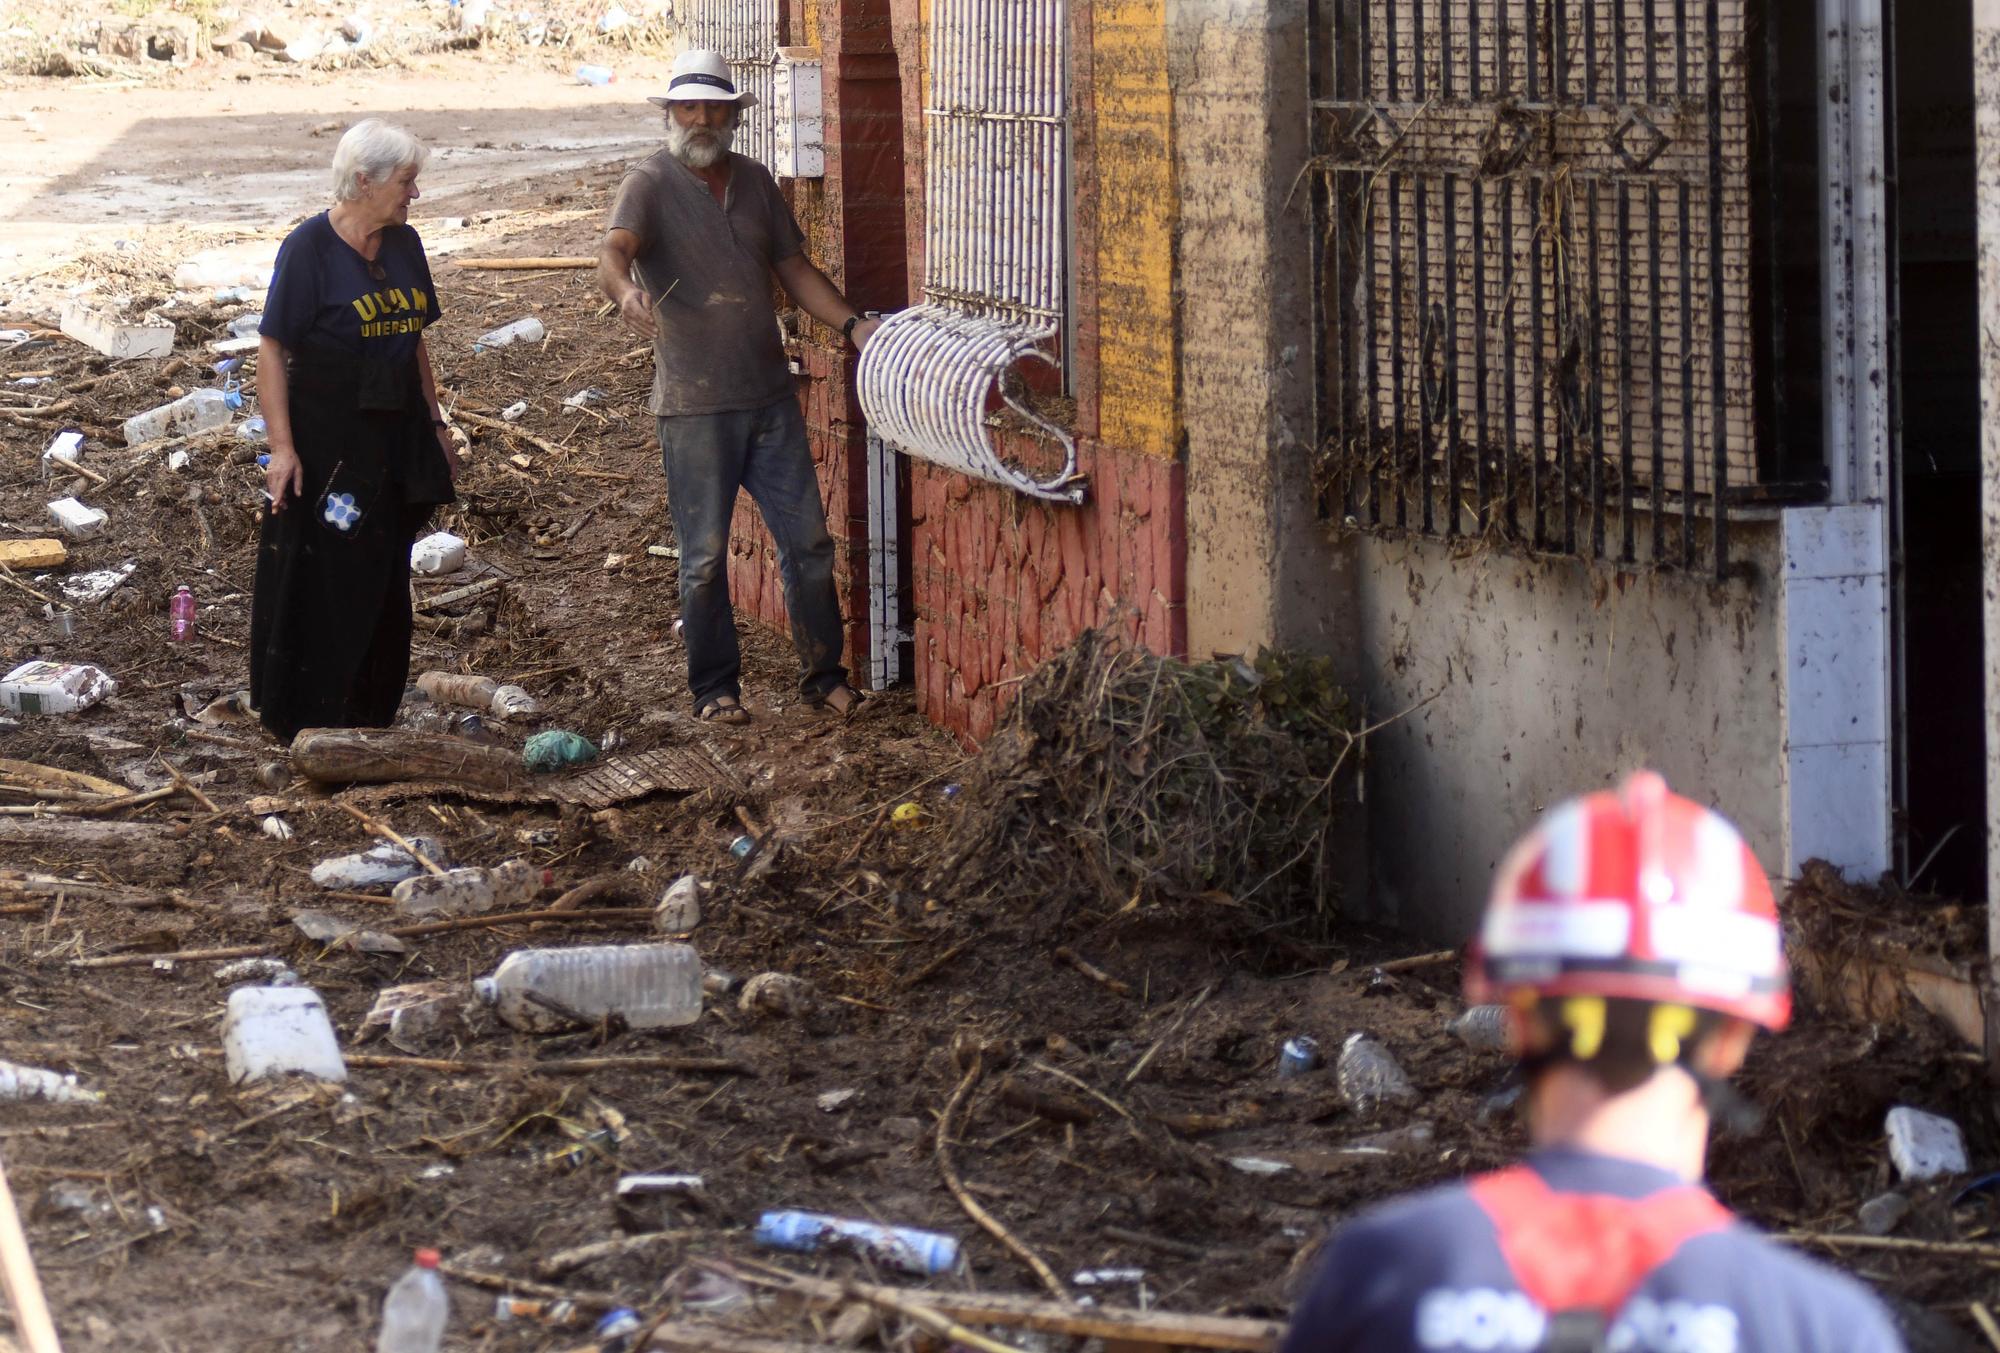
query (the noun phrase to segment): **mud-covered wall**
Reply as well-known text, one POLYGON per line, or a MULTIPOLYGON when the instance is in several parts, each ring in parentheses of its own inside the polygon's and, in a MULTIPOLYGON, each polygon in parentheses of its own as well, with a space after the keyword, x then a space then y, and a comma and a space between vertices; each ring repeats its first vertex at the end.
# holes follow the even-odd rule
POLYGON ((1353 535, 1341 544, 1341 567, 1352 585, 1354 643, 1361 656, 1360 694, 1371 719, 1412 711, 1371 738, 1365 765, 1374 877, 1362 913, 1452 943, 1467 936, 1481 906, 1492 870, 1511 841, 1547 806, 1576 793, 1614 784, 1623 773, 1646 765, 1660 770, 1678 791, 1715 806, 1737 822, 1767 870, 1783 867, 1787 831, 1782 603, 1776 527, 1766 522, 1732 527, 1731 547, 1748 575, 1725 584, 1673 573, 1620 573, 1571 561, 1465 553, 1438 542, 1353 535))

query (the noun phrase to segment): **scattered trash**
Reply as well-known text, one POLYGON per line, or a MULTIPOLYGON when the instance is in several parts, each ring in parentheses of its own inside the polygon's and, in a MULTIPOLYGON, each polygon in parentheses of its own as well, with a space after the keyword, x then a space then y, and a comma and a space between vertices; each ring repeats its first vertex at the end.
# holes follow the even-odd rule
POLYGON ((1336 1080, 1343 1098, 1358 1113, 1367 1113, 1380 1102, 1405 1102, 1416 1098, 1416 1091, 1389 1050, 1366 1033, 1358 1032, 1349 1036, 1342 1048, 1336 1067, 1336 1080))
POLYGON ((529 406, 526 401, 518 401, 501 410, 501 419, 509 422, 516 421, 526 414, 529 406))
POLYGON ((623 553, 614 552, 606 554, 602 567, 605 571, 611 571, 620 568, 628 562, 629 556, 623 553))
POLYGON ((650 858, 644 855, 639 855, 628 861, 625 867, 627 872, 643 874, 651 871, 652 865, 650 858))
POLYGON ((586 64, 578 67, 575 72, 578 83, 596 86, 603 86, 614 82, 616 78, 614 70, 608 67, 586 64))
POLYGON ((164 357, 171 355, 176 331, 172 322, 156 315, 146 315, 134 320, 94 306, 84 299, 69 299, 63 306, 59 323, 64 334, 90 347, 105 357, 117 360, 164 357))
POLYGON ((1969 1169, 1963 1134, 1958 1125, 1949 1119, 1906 1106, 1896 1106, 1888 1112, 1885 1124, 1890 1158, 1900 1177, 1906 1181, 1917 1182, 1945 1175, 1963 1174, 1969 1169))
POLYGON ((462 567, 467 553, 467 541, 451 533, 440 531, 431 534, 417 541, 411 548, 411 569, 416 573, 430 575, 449 573, 462 567))
POLYGON ((462 915, 514 908, 533 899, 542 885, 542 873, 524 860, 514 859, 492 867, 466 867, 448 870, 441 874, 423 872, 397 882, 392 894, 397 912, 414 917, 462 915))
POLYGON ((604 390, 594 387, 588 387, 574 393, 563 400, 562 404, 564 408, 579 409, 603 401, 607 396, 604 390))
POLYGON ((235 317, 229 321, 227 328, 231 336, 235 338, 255 337, 265 316, 260 312, 250 312, 235 317))
POLYGON ((236 304, 250 301, 263 295, 266 287, 240 286, 223 287, 213 293, 212 298, 217 304, 236 304))
POLYGON ((541 709, 539 702, 519 685, 500 685, 493 693, 491 703, 492 713, 501 718, 526 718, 538 715, 541 709))
POLYGON ((227 425, 233 418, 227 395, 221 390, 203 387, 170 402, 124 420, 121 433, 127 445, 132 446, 176 436, 184 436, 227 425))
POLYGON ((289 786, 293 779, 289 766, 280 761, 272 760, 260 763, 256 772, 257 781, 263 787, 274 792, 281 791, 289 786))
POLYGON ((1285 1162, 1249 1156, 1227 1157, 1226 1162, 1230 1167, 1243 1173, 1255 1176, 1273 1176, 1288 1172, 1294 1168, 1285 1162))
POLYGON ((89 665, 30 660, 0 679, 0 705, 17 714, 28 715, 69 713, 88 708, 116 692, 118 684, 99 668, 89 665))
POLYGON ((196 723, 209 727, 226 726, 253 722, 257 717, 247 690, 239 690, 215 699, 196 712, 193 717, 196 723))
POLYGON ((815 1003, 811 985, 803 979, 777 972, 765 972, 748 979, 743 986, 738 1004, 741 1012, 791 1018, 809 1014, 815 1003))
POLYGON ((751 1300, 749 1290, 739 1281, 709 1270, 685 1268, 672 1285, 682 1310, 714 1317, 745 1307, 751 1300))
POLYGON ((435 1249, 421 1248, 415 1251, 413 1264, 391 1288, 384 1302, 382 1326, 376 1344, 376 1353, 438 1353, 449 1314, 449 1298, 437 1270, 441 1257, 435 1249))
POLYGON ((855 1099, 860 1092, 851 1088, 844 1088, 825 1092, 816 1097, 816 1106, 822 1113, 834 1113, 855 1099))
POLYGON ((133 575, 137 563, 128 563, 114 569, 96 570, 72 576, 63 580, 61 588, 65 596, 74 601, 92 603, 102 601, 133 575))
POLYGON ((547 330, 538 317, 529 316, 483 334, 474 343, 474 353, 508 346, 518 341, 536 343, 544 340, 547 330))
POLYGON ((60 567, 68 562, 68 548, 58 539, 42 537, 28 539, 0 540, 0 564, 17 571, 35 569, 60 567))
POLYGON ((958 1266, 960 1244, 953 1236, 911 1228, 886 1226, 870 1221, 809 1212, 788 1210, 762 1213, 753 1238, 767 1247, 792 1251, 813 1252, 845 1247, 858 1251, 880 1265, 914 1275, 927 1276, 949 1273, 958 1266))
POLYGON ((621 1177, 615 1185, 613 1198, 614 1216, 620 1226, 629 1232, 641 1234, 668 1229, 682 1210, 690 1205, 700 1205, 705 1195, 704 1177, 697 1174, 635 1174, 621 1177))
POLYGON ((75 635, 75 612, 69 608, 57 609, 51 604, 45 608, 45 613, 52 623, 59 638, 68 639, 75 635))
POLYGON ((1477 1111, 1477 1121, 1483 1124, 1493 1119, 1510 1114, 1520 1102, 1526 1085, 1517 1082, 1501 1089, 1483 1099, 1477 1111))
POLYGON ((409 946, 400 939, 382 932, 364 928, 326 913, 308 911, 295 914, 292 919, 295 927, 309 939, 329 946, 347 948, 362 953, 399 954, 408 952, 409 946))
POLYGON ((1074 1285, 1083 1287, 1128 1286, 1143 1284, 1147 1276, 1146 1270, 1137 1268, 1101 1268, 1077 1271, 1072 1280, 1074 1285))
POLYGON ((1470 1007, 1450 1022, 1449 1031, 1468 1047, 1480 1051, 1504 1051, 1508 1048, 1509 1016, 1507 1007, 1498 1003, 1470 1007))
POLYGON ((732 856, 740 860, 747 859, 755 850, 757 843, 755 839, 746 834, 740 835, 733 839, 729 847, 729 851, 732 856))
POLYGON ((467 708, 484 709, 490 708, 499 685, 490 678, 435 671, 420 674, 415 683, 418 690, 431 700, 467 708))
MULTIPOLYGON (((253 262, 246 259, 241 249, 218 248, 199 252, 181 263, 173 274, 174 285, 181 290, 207 290, 213 288, 227 288, 227 299, 231 301, 246 300, 269 288, 274 272, 273 262, 253 262)), ((218 291, 217 300, 224 300, 224 294, 218 291)), ((268 250, 270 246, 264 244, 259 251, 268 250)), ((278 43, 279 47, 299 45, 278 43)))
MULTIPOLYGON (((311 871, 312 881, 324 889, 350 891, 398 883, 423 871, 421 864, 400 846, 383 841, 364 852, 333 857, 319 863, 311 871)), ((423 857, 440 866, 448 865, 448 856, 442 843, 436 838, 419 835, 405 838, 423 857)))
POLYGON ((702 979, 702 988, 705 995, 724 996, 737 992, 743 985, 742 980, 725 971, 717 969, 706 969, 702 979))
POLYGON ((694 874, 684 874, 668 887, 660 898, 655 911, 655 930, 671 934, 685 934, 696 929, 701 921, 700 879, 694 874))
POLYGON ((920 805, 911 800, 897 805, 890 815, 891 824, 898 829, 908 829, 921 826, 928 816, 920 805))
POLYGON ((630 25, 635 21, 615 0, 598 19, 597 30, 600 34, 608 34, 630 25))
POLYGON ((511 1026, 530 1032, 548 1032, 617 1014, 633 1029, 675 1027, 690 1024, 699 1018, 702 1006, 701 965, 695 949, 683 944, 658 943, 521 950, 510 955, 491 976, 475 981, 475 994, 511 1026))
POLYGON ((1308 1036, 1299 1036, 1287 1040, 1282 1044, 1278 1065, 1278 1073, 1280 1080, 1294 1078, 1318 1068, 1321 1060, 1317 1041, 1308 1036))
POLYGON ((73 539, 87 539, 97 535, 108 521, 108 514, 101 510, 87 506, 74 497, 65 497, 50 502, 47 506, 51 515, 65 533, 73 539))
POLYGON ((0 1061, 0 1101, 42 1100, 47 1102, 96 1103, 104 1099, 103 1093, 80 1088, 76 1076, 0 1061))
POLYGON ((598 748, 587 739, 568 730, 552 729, 535 733, 526 740, 522 754, 524 767, 530 772, 543 773, 589 763, 598 757, 598 748))
POLYGON ((176 472, 184 470, 191 464, 192 458, 191 453, 184 449, 177 449, 168 454, 166 463, 169 470, 176 472))
POLYGON ((218 983, 228 985, 243 982, 252 982, 271 987, 285 987, 298 985, 298 977, 284 960, 272 956, 239 960, 225 964, 215 970, 213 976, 218 983))
POLYGON ((258 415, 245 420, 237 429, 236 435, 242 440, 252 442, 264 442, 267 436, 267 424, 264 416, 258 415))
POLYGON ((406 1052, 417 1053, 423 1051, 447 1034, 465 1029, 463 988, 452 983, 436 981, 404 984, 382 989, 355 1033, 360 1040, 379 1032, 393 1045, 406 1052))
MULTIPOLYGON (((649 556, 678 560, 681 556, 679 549, 675 547, 656 545, 648 545, 646 551, 649 556)), ((677 620, 675 624, 676 633, 680 632, 681 621, 677 620)))
POLYGON ((1911 1200, 1901 1193, 1890 1191, 1876 1196, 1863 1203, 1858 1212, 1858 1221, 1864 1233, 1873 1236, 1887 1235, 1898 1226, 1911 1207, 1911 1200))
POLYGON ((264 835, 279 841, 287 841, 293 839, 294 831, 282 817, 275 815, 270 815, 262 818, 261 829, 264 835))
POLYGON ((58 434, 45 450, 42 457, 44 480, 51 476, 57 463, 70 466, 76 465, 82 458, 83 433, 69 429, 58 434))
POLYGON ((190 588, 185 584, 178 586, 169 602, 169 642, 191 642, 196 636, 196 602, 190 588))
POLYGON ((232 992, 228 1000, 222 1034, 228 1079, 237 1084, 295 1072, 330 1081, 345 1081, 346 1069, 325 1006, 317 992, 307 987, 244 987, 232 992))
POLYGON ((1405 1154, 1428 1150, 1435 1143, 1435 1129, 1429 1122, 1419 1121, 1384 1132, 1371 1134, 1354 1140, 1343 1149, 1348 1152, 1359 1153, 1405 1154))
POLYGON ((494 1318, 500 1324, 527 1321, 546 1326, 570 1326, 579 1323, 578 1310, 572 1301, 557 1299, 516 1297, 503 1295, 495 1297, 494 1318))
POLYGON ((615 1308, 602 1317, 594 1328, 592 1336, 599 1353, 627 1353, 644 1324, 638 1313, 628 1308, 615 1308))

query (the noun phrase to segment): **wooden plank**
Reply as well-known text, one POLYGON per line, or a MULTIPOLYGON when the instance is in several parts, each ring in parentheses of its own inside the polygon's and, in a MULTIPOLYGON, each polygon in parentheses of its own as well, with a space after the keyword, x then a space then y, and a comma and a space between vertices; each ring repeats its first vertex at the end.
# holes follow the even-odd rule
POLYGON ((49 538, 32 538, 0 541, 0 565, 12 569, 35 569, 59 567, 68 563, 67 549, 60 540, 49 538))

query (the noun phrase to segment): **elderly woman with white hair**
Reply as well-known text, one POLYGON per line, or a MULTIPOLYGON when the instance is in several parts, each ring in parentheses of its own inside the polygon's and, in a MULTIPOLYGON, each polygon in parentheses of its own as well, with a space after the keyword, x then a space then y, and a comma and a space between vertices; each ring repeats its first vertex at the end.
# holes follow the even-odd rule
POLYGON ((409 547, 436 506, 452 501, 458 462, 439 407, 424 331, 440 313, 422 243, 407 219, 428 150, 407 131, 370 118, 346 132, 334 153, 334 205, 299 225, 282 244, 260 329, 258 391, 270 448, 266 482, 270 505, 262 526, 252 610, 251 696, 266 728, 287 740, 304 727, 385 726, 393 721, 408 673, 412 619, 408 591, 409 547))

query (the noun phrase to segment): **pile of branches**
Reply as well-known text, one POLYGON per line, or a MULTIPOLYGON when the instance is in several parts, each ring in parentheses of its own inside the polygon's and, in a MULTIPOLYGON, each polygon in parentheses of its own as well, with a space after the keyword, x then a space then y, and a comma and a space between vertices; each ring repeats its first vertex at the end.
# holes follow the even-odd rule
POLYGON ((965 782, 961 802, 927 886, 959 897, 1054 906, 1059 921, 1076 911, 1149 907, 1194 899, 1246 908, 1262 921, 1304 922, 1314 932, 1331 922, 1338 865, 1333 834, 1342 776, 1360 735, 1327 659, 1266 650, 1256 658, 1190 663, 1156 655, 1094 629, 1031 675, 965 782))

